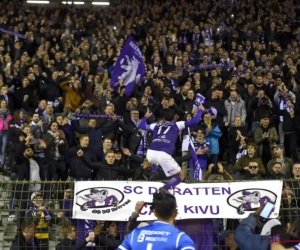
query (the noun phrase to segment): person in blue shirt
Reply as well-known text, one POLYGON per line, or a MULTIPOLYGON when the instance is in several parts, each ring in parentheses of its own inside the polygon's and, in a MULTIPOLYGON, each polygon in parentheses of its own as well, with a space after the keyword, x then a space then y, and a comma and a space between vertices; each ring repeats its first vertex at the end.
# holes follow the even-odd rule
POLYGON ((153 201, 150 209, 158 220, 145 227, 137 228, 130 233, 125 239, 121 245, 119 246, 117 250, 157 250, 155 249, 164 250, 196 250, 195 245, 191 238, 173 226, 177 215, 177 207, 176 200, 174 196, 168 193, 161 192, 153 194, 153 201))

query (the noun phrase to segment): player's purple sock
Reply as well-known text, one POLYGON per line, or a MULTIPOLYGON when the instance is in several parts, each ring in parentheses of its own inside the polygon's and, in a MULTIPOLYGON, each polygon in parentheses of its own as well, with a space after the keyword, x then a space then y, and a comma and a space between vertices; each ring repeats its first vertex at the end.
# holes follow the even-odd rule
POLYGON ((168 190, 175 187, 176 186, 181 182, 183 181, 181 180, 180 176, 176 175, 174 176, 165 184, 163 188, 167 190, 168 190))
POLYGON ((158 165, 152 164, 151 167, 151 173, 150 177, 151 179, 155 179, 158 168, 158 165))
POLYGON ((158 169, 158 165, 154 164, 152 164, 151 167, 151 172, 155 174, 156 173, 158 169))

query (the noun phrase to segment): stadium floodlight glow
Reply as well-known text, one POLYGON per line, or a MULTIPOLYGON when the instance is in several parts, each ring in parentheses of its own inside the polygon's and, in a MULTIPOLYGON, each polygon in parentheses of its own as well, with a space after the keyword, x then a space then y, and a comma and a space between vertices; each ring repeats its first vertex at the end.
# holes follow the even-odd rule
POLYGON ((72 2, 70 1, 64 1, 61 3, 66 4, 72 4, 72 2))
POLYGON ((92 2, 92 5, 110 5, 110 3, 108 2, 92 2))
POLYGON ((27 0, 27 3, 34 4, 49 4, 49 1, 45 1, 35 0, 27 0))
POLYGON ((85 3, 83 2, 73 2, 74 5, 83 5, 85 3))

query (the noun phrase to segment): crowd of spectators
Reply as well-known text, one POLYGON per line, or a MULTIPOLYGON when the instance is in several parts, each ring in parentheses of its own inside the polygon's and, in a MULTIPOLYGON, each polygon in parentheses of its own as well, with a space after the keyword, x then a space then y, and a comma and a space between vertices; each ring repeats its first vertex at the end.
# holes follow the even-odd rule
MULTIPOLYGON (((194 104, 197 93, 205 97, 204 108, 217 110, 216 115, 205 111, 197 126, 183 131, 178 140, 174 156, 189 180, 194 180, 194 170, 188 148, 188 142, 191 135, 201 166, 203 180, 216 180, 300 179, 300 167, 297 151, 300 141, 299 95, 300 91, 300 50, 299 2, 295 0, 277 1, 238 0, 222 1, 151 1, 119 1, 116 5, 103 8, 89 8, 73 6, 47 7, 23 7, 18 2, 5 0, 0 3, 0 28, 12 31, 15 35, 2 32, 0 36, 0 103, 1 173, 13 180, 43 181, 48 180, 128 180, 167 180, 161 168, 154 172, 145 157, 151 138, 151 132, 139 130, 139 123, 148 109, 153 113, 148 122, 160 120, 165 109, 173 109, 176 113, 176 120, 189 120, 195 115, 194 104), (127 96, 121 79, 118 93, 110 87, 110 81, 116 61, 128 36, 133 37, 140 47, 147 70, 141 84, 136 84, 132 96, 127 96), (74 113, 91 114, 95 117, 76 119, 74 113), (84 158, 78 155, 79 150, 84 151, 84 158)), ((14 199, 24 198, 22 191, 38 192, 40 196, 27 196, 31 202, 38 197, 51 201, 49 186, 39 184, 26 186, 16 185, 10 199, 10 220, 15 221, 14 199)), ((288 205, 298 209, 299 182, 287 181, 284 188, 288 205)), ((41 206, 33 202, 33 210, 41 206)), ((66 232, 71 234, 72 227, 68 227, 66 232)), ((117 226, 112 223, 107 228, 117 226)))

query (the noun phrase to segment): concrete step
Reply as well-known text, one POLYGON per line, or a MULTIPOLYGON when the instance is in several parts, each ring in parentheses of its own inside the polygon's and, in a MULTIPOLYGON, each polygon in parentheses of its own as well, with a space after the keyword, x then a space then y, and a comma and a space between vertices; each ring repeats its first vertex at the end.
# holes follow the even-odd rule
POLYGON ((7 224, 4 232, 3 239, 5 241, 13 241, 14 237, 15 238, 17 230, 17 225, 15 224, 7 224))
POLYGON ((8 212, 7 215, 3 215, 3 211, 2 213, 1 220, 1 225, 5 227, 7 226, 8 222, 8 212))
POLYGON ((55 241, 51 241, 50 239, 49 244, 49 250, 55 250, 56 245, 57 243, 55 241))

